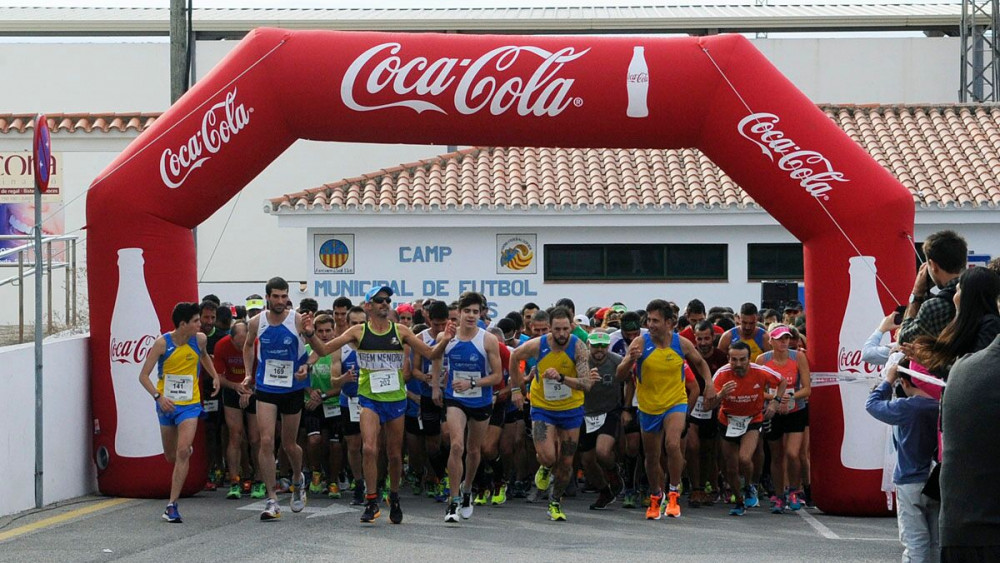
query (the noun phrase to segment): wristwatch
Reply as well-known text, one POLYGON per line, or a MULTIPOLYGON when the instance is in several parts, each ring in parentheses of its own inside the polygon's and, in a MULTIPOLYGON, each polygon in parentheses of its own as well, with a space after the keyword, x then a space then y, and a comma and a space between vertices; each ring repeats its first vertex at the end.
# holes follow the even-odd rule
POLYGON ((914 303, 918 303, 922 302, 926 299, 926 295, 921 295, 911 294, 910 296, 909 303, 913 304, 914 303))
POLYGON ((161 397, 161 393, 157 392, 153 395, 154 402, 155 401, 159 401, 157 400, 161 397))
POLYGON ((470 379, 470 384, 471 388, 475 388, 476 386, 476 380, 472 379, 471 381, 470 379))

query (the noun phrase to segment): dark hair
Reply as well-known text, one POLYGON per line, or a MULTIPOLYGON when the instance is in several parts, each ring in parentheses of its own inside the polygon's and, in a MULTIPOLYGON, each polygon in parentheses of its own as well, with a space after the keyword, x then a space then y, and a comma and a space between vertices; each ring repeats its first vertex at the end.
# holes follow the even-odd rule
POLYGON ((737 341, 730 344, 729 351, 738 350, 743 350, 747 351, 748 358, 751 350, 749 346, 746 342, 741 341, 737 341))
POLYGON ((528 302, 523 306, 521 310, 521 311, 522 316, 526 310, 531 309, 535 309, 537 310, 541 308, 538 305, 533 302, 528 302))
POLYGON ((216 312, 217 315, 216 320, 218 322, 228 323, 232 321, 233 317, 231 307, 219 307, 216 312))
POLYGON ((459 308, 460 310, 468 307, 472 305, 479 305, 480 309, 486 308, 486 300, 484 296, 477 292, 473 292, 469 291, 462 295, 459 300, 459 308))
POLYGON ((765 308, 760 310, 760 315, 762 319, 771 316, 777 317, 781 317, 776 310, 769 308, 765 308))
POLYGON ((308 297, 300 300, 299 308, 299 312, 306 312, 317 313, 319 306, 317 300, 308 297))
POLYGON ((694 328, 695 331, 698 332, 706 330, 712 331, 714 335, 713 323, 707 320, 703 320, 698 323, 694 328))
POLYGON ((235 318, 240 320, 246 319, 247 315, 247 310, 245 306, 241 305, 235 305, 235 318))
POLYGON ((555 319, 563 318, 567 319, 572 325, 573 321, 573 315, 569 309, 565 307, 561 306, 557 306, 552 308, 548 315, 550 322, 557 320, 555 319))
POLYGON ((523 316, 516 311, 510 311, 505 318, 509 319, 514 323, 516 330, 521 330, 524 326, 523 316))
POLYGON ((209 294, 202 297, 202 302, 214 302, 217 306, 221 306, 221 300, 217 295, 213 294, 209 294))
POLYGON ((513 319, 505 317, 498 320, 496 327, 500 329, 505 334, 513 331, 517 331, 517 327, 513 319))
POLYGON ((199 304, 192 302, 178 302, 175 306, 172 312, 172 321, 175 328, 178 328, 181 323, 190 321, 196 316, 200 316, 200 308, 199 304))
POLYGON ((1000 276, 989 268, 977 267, 968 269, 959 276, 958 286, 962 293, 955 318, 944 328, 936 340, 925 336, 917 339, 916 343, 922 343, 930 352, 920 359, 921 363, 931 371, 938 372, 947 368, 955 359, 964 354, 974 352, 979 332, 979 325, 985 315, 999 315, 997 300, 1000 295, 1000 276))
POLYGON ((694 313, 697 314, 706 314, 706 311, 704 303, 698 299, 693 299, 689 301, 686 307, 686 314, 694 313))
POLYGON ((549 313, 544 310, 539 309, 533 316, 531 321, 532 323, 537 322, 543 322, 551 324, 551 317, 549 313))
POLYGON ((741 305, 740 310, 740 315, 758 315, 758 308, 754 303, 748 302, 741 305))
POLYGON ((270 296, 273 290, 281 290, 288 291, 289 287, 287 281, 280 277, 273 277, 266 283, 265 290, 266 295, 270 296))
POLYGON ((219 309, 218 304, 210 300, 206 300, 201 302, 199 306, 199 314, 207 310, 215 312, 219 309))
POLYGON ((660 299, 654 299, 647 304, 645 311, 647 315, 652 312, 656 311, 660 312, 664 320, 674 320, 674 309, 667 301, 660 299))
POLYGON ((332 306, 334 309, 340 307, 345 307, 349 309, 353 306, 351 299, 345 296, 341 296, 334 300, 332 306))
POLYGON ((732 329, 736 326, 734 321, 730 318, 726 316, 722 316, 714 323, 725 331, 732 329))
POLYGON ((431 305, 428 311, 428 316, 430 320, 447 320, 449 317, 449 308, 447 304, 442 301, 434 301, 431 305))
POLYGON ((422 323, 417 323, 417 324, 412 325, 411 330, 414 334, 418 334, 429 328, 426 324, 422 323))
POLYGON ((688 320, 686 316, 681 316, 677 318, 677 323, 675 329, 679 331, 685 329, 691 325, 690 321, 688 320))
POLYGON ((966 240, 952 230, 944 230, 932 234, 923 242, 923 250, 926 257, 934 262, 945 271, 952 274, 960 273, 966 267, 968 250, 966 240))
POLYGON ((352 306, 348 311, 348 315, 359 312, 365 314, 367 319, 367 313, 363 307, 359 306, 352 306))
POLYGON ((321 314, 316 316, 313 322, 313 326, 317 327, 321 324, 334 324, 334 318, 327 314, 321 314))
POLYGON ((575 314, 575 305, 571 298, 564 298, 558 300, 555 305, 558 307, 562 307, 568 309, 570 312, 575 314))

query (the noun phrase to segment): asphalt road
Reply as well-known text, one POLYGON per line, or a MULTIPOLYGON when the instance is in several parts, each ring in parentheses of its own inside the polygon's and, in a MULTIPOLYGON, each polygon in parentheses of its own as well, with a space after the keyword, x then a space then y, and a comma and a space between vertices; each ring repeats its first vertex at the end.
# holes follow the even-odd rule
POLYGON ((164 501, 83 497, 69 502, 0 519, 0 561, 201 561, 290 560, 309 561, 356 560, 401 561, 449 559, 463 561, 556 561, 570 557, 577 561, 637 561, 639 556, 660 556, 677 561, 899 561, 901 553, 895 519, 831 517, 813 509, 775 516, 760 508, 750 509, 744 517, 729 517, 727 505, 693 509, 684 507, 681 519, 644 520, 644 511, 623 509, 618 502, 602 513, 587 509, 595 495, 583 494, 563 502, 568 522, 548 522, 545 504, 528 504, 522 499, 511 499, 501 507, 477 507, 471 519, 454 525, 443 522, 444 505, 403 492, 404 523, 390 525, 386 507, 374 525, 359 524, 360 510, 345 499, 310 498, 305 512, 293 514, 288 507, 288 495, 279 496, 283 512, 280 522, 259 522, 262 500, 225 500, 223 490, 180 500, 184 524, 169 524, 161 520, 164 501))

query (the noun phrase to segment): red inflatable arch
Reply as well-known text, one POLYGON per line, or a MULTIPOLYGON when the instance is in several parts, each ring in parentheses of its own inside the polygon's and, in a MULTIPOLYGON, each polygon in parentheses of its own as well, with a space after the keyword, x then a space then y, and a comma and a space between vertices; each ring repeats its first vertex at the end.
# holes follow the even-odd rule
MULTIPOLYGON (((245 186, 297 139, 390 143, 512 146, 698 148, 708 155, 804 245, 810 362, 820 384, 811 395, 813 496, 823 511, 845 514, 885 514, 885 496, 880 492, 882 428, 851 406, 846 417, 836 382, 873 369, 860 363, 859 348, 882 314, 907 294, 915 270, 911 238, 914 209, 910 193, 788 81, 744 38, 735 34, 703 38, 496 36, 360 33, 260 29, 250 33, 232 53, 126 149, 93 183, 87 206, 89 285, 91 311, 94 444, 102 493, 126 496, 166 496, 171 471, 161 453, 152 404, 134 378, 153 336, 171 327, 170 312, 176 301, 197 299, 196 258, 192 230, 245 186)), ((203 482, 205 462, 201 451, 194 459, 185 492, 196 492, 203 482)))

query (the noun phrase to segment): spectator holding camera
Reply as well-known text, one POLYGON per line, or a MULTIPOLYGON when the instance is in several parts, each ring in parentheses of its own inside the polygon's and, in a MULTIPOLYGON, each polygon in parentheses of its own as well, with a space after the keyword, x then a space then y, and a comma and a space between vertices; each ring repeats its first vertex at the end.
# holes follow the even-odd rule
POLYGON ((918 271, 908 306, 905 311, 898 337, 900 343, 913 342, 919 336, 937 337, 948 323, 955 317, 955 308, 952 300, 956 291, 959 277, 965 269, 967 258, 967 242, 954 231, 946 230, 931 234, 923 244, 923 250, 927 260, 918 271), (931 286, 936 286, 939 290, 935 296, 930 293, 931 286))

